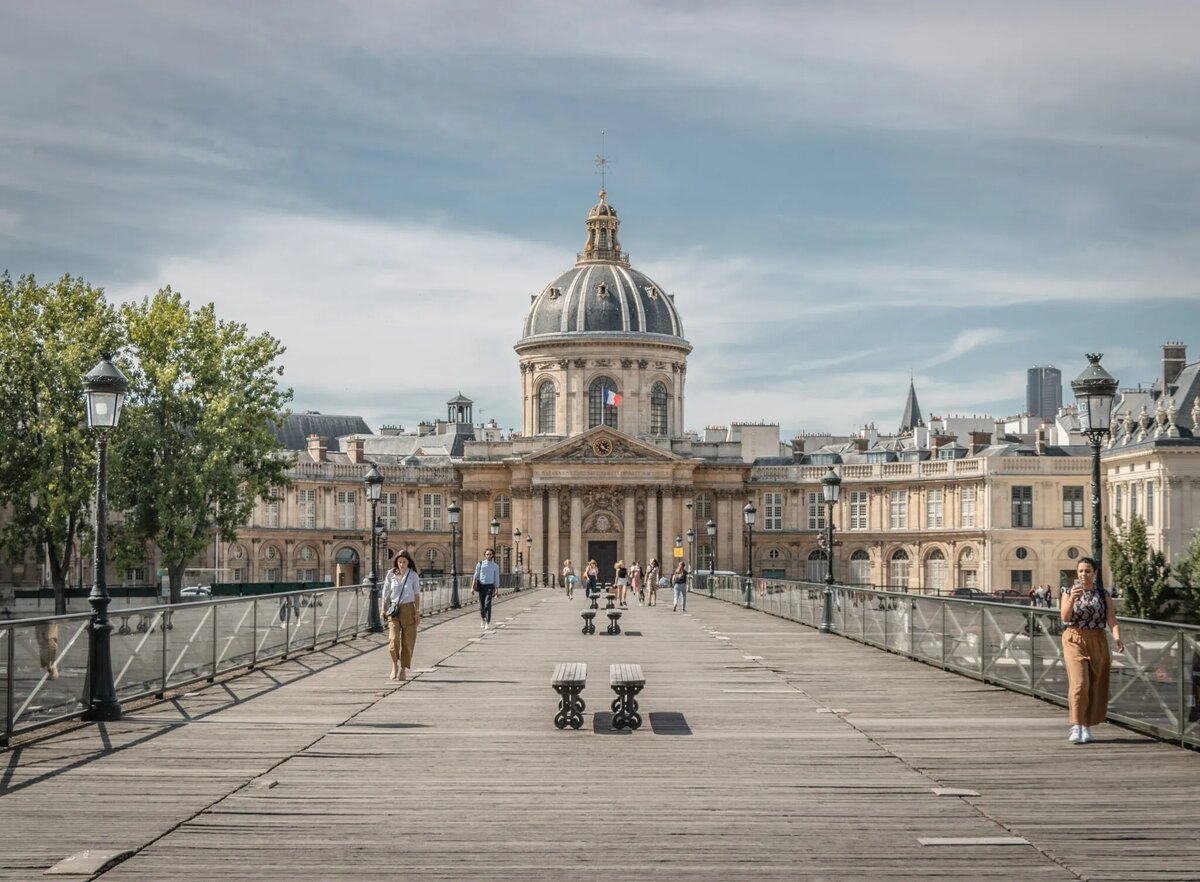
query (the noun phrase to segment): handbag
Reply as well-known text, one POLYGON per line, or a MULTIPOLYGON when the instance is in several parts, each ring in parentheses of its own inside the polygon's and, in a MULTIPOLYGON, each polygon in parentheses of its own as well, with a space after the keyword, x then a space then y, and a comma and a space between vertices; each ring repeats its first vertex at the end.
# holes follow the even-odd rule
POLYGON ((385 618, 393 618, 399 615, 399 602, 393 602, 385 611, 385 618))

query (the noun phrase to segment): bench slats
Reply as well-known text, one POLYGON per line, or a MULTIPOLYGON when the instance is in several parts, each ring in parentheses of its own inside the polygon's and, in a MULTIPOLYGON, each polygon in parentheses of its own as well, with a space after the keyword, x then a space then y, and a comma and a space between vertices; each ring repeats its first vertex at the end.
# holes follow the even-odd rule
POLYGON ((586 682, 587 670, 586 663, 558 663, 552 675, 552 686, 580 683, 586 682))
POLYGON ((632 685, 640 684, 644 686, 645 680, 640 664, 611 664, 610 669, 610 685, 614 686, 627 684, 632 685))

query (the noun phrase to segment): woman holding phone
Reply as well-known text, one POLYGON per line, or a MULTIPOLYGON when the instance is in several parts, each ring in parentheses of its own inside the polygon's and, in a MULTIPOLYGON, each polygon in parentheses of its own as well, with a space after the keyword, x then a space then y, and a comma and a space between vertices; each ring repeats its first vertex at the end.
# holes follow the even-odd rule
POLYGON ((1068 739, 1069 743, 1087 743, 1094 741, 1090 727, 1106 721, 1111 661, 1105 626, 1111 628, 1118 653, 1125 650, 1110 593, 1095 585, 1096 563, 1092 558, 1085 557, 1078 560, 1077 576, 1069 592, 1064 591, 1060 601, 1060 618, 1065 626, 1062 638, 1064 661, 1068 676, 1068 707, 1071 726, 1068 739))
POLYGON ((413 558, 407 550, 402 550, 393 558, 392 565, 385 578, 380 600, 380 614, 386 619, 388 628, 388 644, 392 667, 390 679, 404 681, 411 663, 420 619, 420 581, 413 558))

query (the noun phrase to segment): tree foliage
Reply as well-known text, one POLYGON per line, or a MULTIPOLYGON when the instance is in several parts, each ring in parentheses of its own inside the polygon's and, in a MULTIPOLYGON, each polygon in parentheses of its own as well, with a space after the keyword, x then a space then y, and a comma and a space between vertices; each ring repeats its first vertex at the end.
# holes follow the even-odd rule
POLYGON ((10 509, 0 534, 0 545, 11 560, 22 560, 31 548, 47 563, 55 593, 55 613, 66 613, 65 588, 73 563, 74 543, 90 519, 89 510, 95 484, 95 440, 87 430, 82 378, 98 362, 103 351, 117 352, 122 338, 115 311, 106 303, 103 291, 68 275, 48 285, 38 285, 33 275, 23 275, 15 281, 6 273, 0 276, 0 394, 0 505, 10 509))
POLYGON ((292 390, 279 388, 281 344, 268 334, 251 335, 245 325, 218 319, 212 303, 195 310, 169 287, 137 304, 124 305, 121 311, 134 367, 129 371, 130 395, 119 432, 113 438, 113 496, 126 515, 118 536, 124 553, 143 560, 148 543, 156 545, 169 576, 172 602, 178 602, 186 565, 211 544, 217 532, 227 541, 246 523, 256 499, 285 482, 286 463, 275 455, 276 442, 267 422, 281 420, 292 390))
POLYGON ((1174 574, 1180 585, 1179 598, 1182 613, 1186 620, 1193 623, 1200 623, 1200 530, 1197 530, 1193 535, 1187 550, 1183 558, 1173 563, 1174 574))
POLYGON ((1115 530, 1110 524, 1105 526, 1109 544, 1109 563, 1115 586, 1125 596, 1124 612, 1132 617, 1150 619, 1168 619, 1177 614, 1179 606, 1176 600, 1176 591, 1170 583, 1171 568, 1161 551, 1151 550, 1147 538, 1145 520, 1135 515, 1127 524, 1119 522, 1115 530))

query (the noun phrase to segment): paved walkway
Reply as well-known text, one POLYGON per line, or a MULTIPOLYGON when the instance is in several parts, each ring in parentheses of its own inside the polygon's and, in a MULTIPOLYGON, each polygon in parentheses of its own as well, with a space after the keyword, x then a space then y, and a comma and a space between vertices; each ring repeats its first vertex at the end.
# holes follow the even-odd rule
POLYGON ((497 628, 482 638, 475 613, 435 618, 420 634, 416 665, 424 671, 399 689, 387 680, 388 660, 378 638, 356 640, 138 711, 118 723, 79 729, 0 753, 0 879, 32 879, 66 855, 88 848, 135 848, 137 854, 102 875, 105 882, 187 880, 556 879, 929 879, 1195 879, 1200 877, 1200 756, 1106 725, 1093 746, 1067 745, 1065 714, 1058 708, 762 614, 696 596, 686 616, 665 606, 629 609, 622 636, 579 633, 580 600, 535 590, 496 605, 497 628), (639 661, 647 674, 639 732, 609 728, 607 665, 639 661), (558 660, 590 665, 584 729, 557 731, 549 674, 558 660), (1024 837, 1026 845, 921 845, 925 837, 1024 837), (971 788, 978 797, 936 796, 936 787, 971 788))

